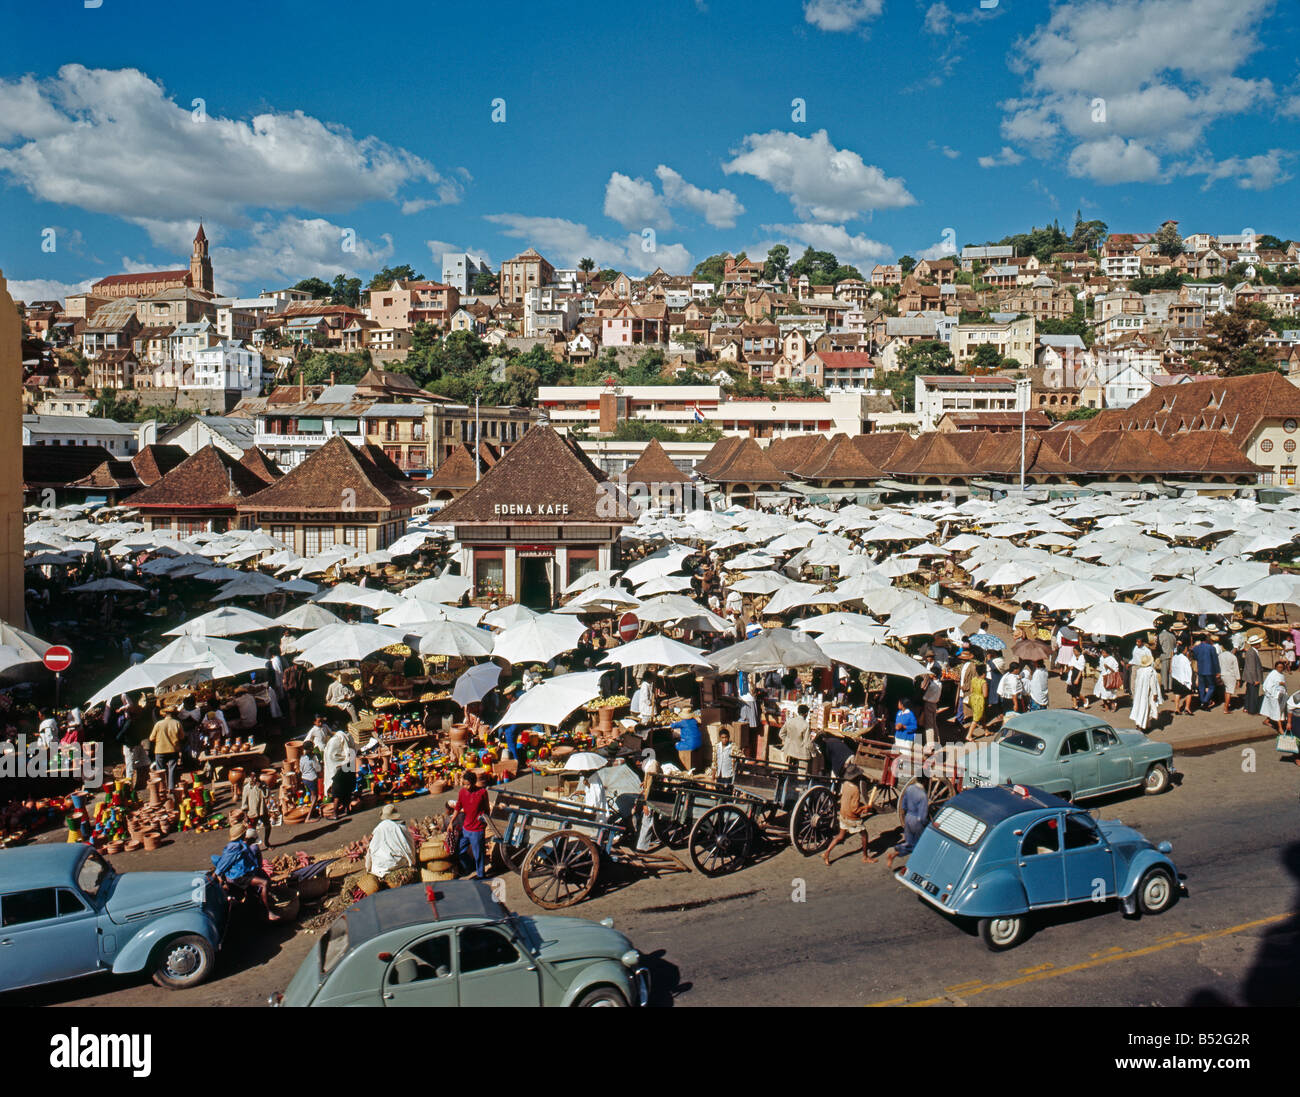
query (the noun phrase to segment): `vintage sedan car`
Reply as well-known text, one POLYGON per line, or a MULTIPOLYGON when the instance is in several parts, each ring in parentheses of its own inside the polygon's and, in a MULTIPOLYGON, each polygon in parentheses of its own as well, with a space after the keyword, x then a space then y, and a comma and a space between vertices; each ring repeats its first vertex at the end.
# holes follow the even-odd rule
POLYGON ((922 834, 898 880, 944 914, 977 920, 979 934, 989 949, 1000 952, 1019 944, 1028 933, 1030 916, 1036 911, 1076 904, 1118 899, 1125 913, 1160 914, 1177 900, 1180 884, 1168 841, 1155 846, 1138 832, 1117 821, 1095 821, 1090 814, 1042 790, 1022 785, 967 790, 945 804, 922 834))
POLYGON ((495 900, 489 884, 465 879, 432 885, 416 884, 380 892, 359 901, 336 920, 305 959, 284 993, 271 996, 273 1006, 636 1006, 648 1003, 650 980, 637 949, 611 925, 569 917, 516 915, 495 900))
POLYGON ((0 991, 19 989, 107 971, 120 974, 147 970, 157 984, 173 990, 197 986, 211 975, 228 918, 228 902, 218 883, 191 872, 118 872, 90 846, 78 843, 39 845, 0 852, 0 991))
POLYGON ((1046 709, 1010 716, 991 744, 979 745, 963 759, 962 788, 1010 784, 1031 785, 1067 799, 1078 800, 1139 787, 1147 794, 1159 794, 1169 789, 1174 771, 1172 746, 1151 739, 1139 731, 1117 730, 1090 713, 1067 709, 1046 709))

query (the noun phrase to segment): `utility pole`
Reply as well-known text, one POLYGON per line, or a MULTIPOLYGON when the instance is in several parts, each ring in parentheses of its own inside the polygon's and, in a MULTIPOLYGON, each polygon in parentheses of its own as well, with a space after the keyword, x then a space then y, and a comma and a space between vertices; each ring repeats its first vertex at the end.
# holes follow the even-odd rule
POLYGON ((1025 494, 1026 433, 1026 417, 1032 382, 1028 377, 1016 380, 1016 393, 1021 412, 1021 426, 1020 475, 1019 480, 1021 497, 1025 494))
POLYGON ((480 390, 475 390, 475 432, 474 436, 475 450, 476 484, 481 478, 480 422, 479 408, 480 404, 480 390))

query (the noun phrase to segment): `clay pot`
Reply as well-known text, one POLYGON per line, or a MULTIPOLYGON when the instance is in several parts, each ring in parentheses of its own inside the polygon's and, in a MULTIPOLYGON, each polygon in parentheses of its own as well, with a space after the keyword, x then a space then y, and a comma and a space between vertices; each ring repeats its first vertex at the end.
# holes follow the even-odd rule
POLYGON ((161 834, 156 831, 150 831, 143 835, 143 847, 145 851, 153 851, 159 849, 161 834))
POLYGON ((108 842, 105 848, 105 852, 109 855, 120 854, 124 849, 125 843, 120 840, 117 840, 108 842))
POLYGON ((295 807, 290 809, 283 814, 283 823, 290 825, 297 825, 305 822, 310 808, 306 805, 295 807))
POLYGON ((296 764, 302 754, 303 746, 303 742, 290 740, 285 743, 286 759, 286 769, 296 764))
POLYGON ((305 902, 321 898, 329 889, 329 878, 322 873, 298 883, 298 897, 305 902))
POLYGON ((227 779, 231 786, 232 793, 235 798, 239 798, 242 792, 242 787, 246 777, 246 771, 241 767, 231 767, 227 773, 227 779))
POLYGON ((148 786, 148 804, 153 807, 161 802, 161 780, 150 779, 148 786))
POLYGON ((142 843, 139 839, 132 838, 124 843, 124 851, 131 852, 141 849, 142 843))
POLYGON ((607 734, 612 732, 614 717, 614 708, 607 706, 596 709, 597 719, 597 727, 599 732, 607 734))
POLYGON ((448 783, 442 779, 436 779, 429 782, 428 787, 430 793, 436 795, 445 793, 448 789, 448 783))

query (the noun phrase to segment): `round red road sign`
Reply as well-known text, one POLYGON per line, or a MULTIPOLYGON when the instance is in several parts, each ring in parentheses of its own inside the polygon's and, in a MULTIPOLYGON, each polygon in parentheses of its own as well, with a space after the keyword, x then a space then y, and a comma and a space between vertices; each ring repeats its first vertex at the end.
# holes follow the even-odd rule
POLYGON ((630 641, 636 637, 639 629, 639 619, 635 614, 628 612, 621 616, 618 627, 620 638, 625 642, 630 641))
POLYGON ((48 648, 43 657, 44 666, 49 670, 55 672, 60 672, 68 669, 72 660, 72 650, 64 645, 55 645, 48 648))

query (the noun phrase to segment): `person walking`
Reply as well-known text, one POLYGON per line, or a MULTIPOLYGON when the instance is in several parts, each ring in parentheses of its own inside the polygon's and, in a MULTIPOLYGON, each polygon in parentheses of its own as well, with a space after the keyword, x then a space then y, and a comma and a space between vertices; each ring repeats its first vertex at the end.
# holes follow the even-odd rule
POLYGON ((1078 710, 1082 708, 1081 693, 1086 664, 1082 646, 1075 646, 1072 650, 1071 659, 1066 668, 1066 687, 1067 695, 1071 697, 1074 709, 1078 710))
POLYGON ((488 795, 486 789, 478 787, 477 773, 468 769, 463 776, 463 785, 455 802, 451 824, 453 829, 459 819, 461 837, 458 849, 463 871, 469 873, 468 861, 472 860, 475 878, 481 880, 485 878, 484 848, 485 842, 485 821, 489 812, 488 795))
POLYGON ((302 785, 308 801, 307 821, 312 818, 313 813, 323 813, 322 768, 314 745, 308 741, 304 745, 298 761, 298 767, 302 785))
POLYGON ((1038 660, 1034 663, 1030 678, 1028 688, 1028 706, 1031 711, 1047 709, 1049 702, 1049 680, 1047 667, 1043 660, 1038 660))
MULTIPOLYGON (((906 856, 913 851, 928 822, 929 814, 928 789, 924 778, 913 779, 905 788, 899 801, 899 810, 903 820, 904 839, 887 854, 887 867, 892 870, 895 859, 899 856, 906 856)), ((896 871, 903 871, 901 867, 896 871)))
POLYGON ((167 772, 167 787, 169 791, 175 789, 175 777, 180 757, 181 746, 185 738, 185 732, 179 721, 175 718, 173 709, 169 707, 163 710, 162 717, 154 724, 148 739, 153 744, 154 761, 167 772))
POLYGON ((1191 657, 1195 664, 1197 685, 1200 708, 1209 709, 1214 706, 1221 680, 1220 666, 1217 649, 1210 642, 1207 634, 1200 633, 1191 652, 1191 657))
POLYGON ((1174 703, 1174 715, 1190 715, 1193 696, 1193 667, 1184 644, 1179 643, 1171 659, 1170 676, 1170 688, 1174 703))
POLYGON ((1170 690, 1170 667, 1173 656, 1177 649, 1177 637, 1170 627, 1169 622, 1165 622, 1157 636, 1157 643, 1159 654, 1159 666, 1161 686, 1167 695, 1170 690))
POLYGON ((271 845, 270 793, 262 781, 262 776, 244 781, 240 805, 245 814, 248 826, 255 830, 260 824, 263 838, 262 848, 270 850, 271 845))
POLYGON ((999 680, 997 695, 1001 703, 1004 719, 1018 711, 1022 692, 1022 679, 1014 663, 1006 669, 999 680))
POLYGON ((1130 717, 1135 727, 1144 732, 1153 726, 1157 719, 1162 698, 1152 653, 1148 649, 1141 652, 1133 668, 1131 683, 1131 708, 1130 717))
POLYGON ((1278 660, 1263 682, 1262 693, 1261 713, 1264 717, 1266 726, 1270 726, 1278 735, 1284 734, 1285 704, 1287 692, 1285 677, 1286 663, 1282 660, 1278 660))
POLYGON ((348 733, 342 729, 338 729, 327 742, 324 755, 325 781, 335 806, 335 817, 339 818, 348 814, 355 785, 356 750, 348 733))
POLYGON ((1239 687, 1240 681, 1240 664, 1237 656, 1231 647, 1221 643, 1217 645, 1224 704, 1223 710, 1225 714, 1230 713, 1233 699, 1239 687))
POLYGON ((869 854, 869 839, 866 820, 874 812, 869 800, 863 797, 866 790, 865 775, 855 763, 849 763, 843 768, 839 812, 839 830, 823 853, 823 862, 829 866, 831 851, 852 834, 861 834, 861 855, 864 863, 874 863, 879 859, 869 854))
POLYGON ((1103 710, 1114 711, 1117 707, 1117 702, 1122 682, 1121 668, 1117 657, 1108 650, 1102 649, 1098 659, 1097 681, 1094 687, 1093 698, 1101 701, 1103 710))
POLYGON ((1257 652, 1263 637, 1256 633, 1247 637, 1242 663, 1242 681, 1244 685, 1244 710, 1251 715, 1260 714, 1260 687, 1263 680, 1263 665, 1257 652))
POLYGON ((969 721, 966 738, 970 740, 986 731, 985 726, 989 685, 985 663, 976 661, 970 682, 969 721))

